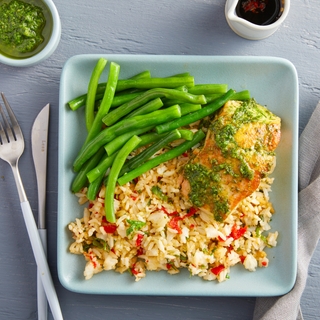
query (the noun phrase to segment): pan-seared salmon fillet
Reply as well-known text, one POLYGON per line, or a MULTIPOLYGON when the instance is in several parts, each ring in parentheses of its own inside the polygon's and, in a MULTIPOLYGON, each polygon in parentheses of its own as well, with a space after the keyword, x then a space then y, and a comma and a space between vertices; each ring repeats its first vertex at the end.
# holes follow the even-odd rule
POLYGON ((184 196, 189 198, 194 205, 200 207, 213 213, 216 220, 221 221, 236 207, 239 202, 254 192, 258 187, 262 178, 269 174, 273 169, 275 162, 275 150, 280 140, 281 119, 273 114, 266 108, 256 103, 254 99, 245 102, 237 101, 228 101, 210 123, 204 144, 199 153, 195 155, 183 170, 184 179, 182 183, 181 191, 184 196))

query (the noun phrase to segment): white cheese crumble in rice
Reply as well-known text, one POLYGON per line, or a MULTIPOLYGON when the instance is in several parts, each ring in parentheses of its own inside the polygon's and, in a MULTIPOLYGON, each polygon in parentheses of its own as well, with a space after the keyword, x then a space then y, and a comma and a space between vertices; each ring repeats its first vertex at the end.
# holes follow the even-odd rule
MULTIPOLYGON (((265 248, 277 246, 278 232, 268 232, 271 228, 270 221, 274 212, 269 196, 273 179, 264 177, 259 187, 254 193, 239 203, 236 209, 230 213, 225 221, 217 222, 211 213, 193 207, 180 193, 181 177, 178 170, 190 159, 184 155, 160 165, 141 176, 133 182, 116 187, 115 196, 116 224, 110 225, 105 221, 104 202, 105 187, 102 188, 96 200, 90 202, 84 210, 83 217, 72 222, 68 226, 73 237, 73 241, 68 250, 73 254, 82 254, 87 261, 84 272, 85 279, 89 279, 95 274, 103 271, 114 270, 121 273, 128 271, 134 276, 136 281, 145 277, 147 271, 157 271, 164 270, 171 274, 179 273, 180 268, 187 268, 192 276, 199 276, 205 280, 222 282, 231 277, 231 267, 238 264, 242 265, 246 270, 254 271, 259 267, 268 267, 269 261, 265 248), (153 193, 152 187, 158 186, 165 197, 161 198, 153 193)), ((86 196, 87 189, 85 188, 80 192, 76 194, 81 205, 89 201, 86 196)))

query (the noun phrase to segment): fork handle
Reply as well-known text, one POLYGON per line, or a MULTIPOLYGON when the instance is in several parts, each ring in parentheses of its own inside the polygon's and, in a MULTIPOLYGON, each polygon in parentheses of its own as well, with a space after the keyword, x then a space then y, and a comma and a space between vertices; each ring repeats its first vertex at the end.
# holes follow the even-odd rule
POLYGON ((21 206, 27 230, 31 244, 34 256, 37 264, 38 270, 49 304, 52 314, 55 320, 62 320, 63 318, 58 299, 54 286, 49 267, 47 261, 45 252, 42 245, 41 239, 39 235, 35 220, 28 200, 23 202, 21 202, 21 206))
MULTIPOLYGON (((38 316, 38 320, 46 320, 47 318, 48 311, 47 310, 48 305, 46 296, 43 285, 41 279, 40 270, 38 270, 37 275, 37 296, 38 316)), ((38 230, 45 253, 46 253, 47 249, 47 233, 46 229, 38 229, 38 230)))

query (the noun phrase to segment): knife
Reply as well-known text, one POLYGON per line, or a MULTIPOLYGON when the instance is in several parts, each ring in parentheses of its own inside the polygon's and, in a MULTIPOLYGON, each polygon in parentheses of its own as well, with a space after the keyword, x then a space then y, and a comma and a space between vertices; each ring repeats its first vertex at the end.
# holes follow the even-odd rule
MULTIPOLYGON (((47 161, 47 143, 48 137, 49 115, 50 107, 48 103, 40 112, 36 118, 33 125, 31 134, 32 142, 32 152, 36 175, 38 195, 38 229, 42 244, 45 252, 47 252, 47 239, 45 205, 46 207, 46 183, 47 161)), ((38 317, 39 320, 46 320, 48 312, 48 305, 44 289, 42 285, 41 276, 37 272, 37 295, 38 317)))

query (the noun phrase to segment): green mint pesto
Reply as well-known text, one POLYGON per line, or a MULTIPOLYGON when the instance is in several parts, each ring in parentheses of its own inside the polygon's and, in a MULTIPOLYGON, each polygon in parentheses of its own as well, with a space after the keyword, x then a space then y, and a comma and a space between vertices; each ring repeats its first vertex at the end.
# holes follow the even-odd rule
POLYGON ((244 101, 241 105, 241 106, 236 109, 234 114, 232 118, 234 123, 238 123, 240 125, 253 122, 260 122, 258 121, 266 122, 271 119, 273 118, 273 116, 270 112, 270 111, 258 105, 254 99, 250 99, 252 100, 244 101))
POLYGON ((215 164, 215 162, 212 162, 213 167, 212 168, 213 171, 218 172, 222 170, 226 173, 232 176, 233 177, 237 177, 240 175, 236 173, 235 173, 231 165, 232 164, 225 163, 219 164, 215 164))
POLYGON ((17 58, 17 59, 30 57, 42 50, 49 39, 52 31, 52 18, 48 8, 40 0, 27 3, 19 0, 5 1, 0 1, 0 53, 9 57, 17 58))
MULTIPOLYGON (((243 157, 242 150, 240 150, 235 140, 235 134, 244 124, 256 122, 268 122, 272 118, 272 114, 266 109, 262 108, 256 103, 254 99, 250 99, 252 100, 244 101, 240 106, 236 108, 232 117, 231 122, 224 124, 221 119, 216 120, 211 124, 210 128, 214 133, 216 142, 218 146, 221 150, 225 157, 230 156, 240 161, 240 172, 244 178, 253 179, 254 171, 250 167, 243 157)), ((256 151, 259 151, 260 145, 255 146, 256 151)))
POLYGON ((222 221, 222 217, 228 212, 229 208, 227 199, 223 198, 222 193, 220 182, 220 175, 216 172, 225 168, 218 169, 218 166, 213 166, 214 170, 210 170, 204 166, 198 163, 188 163, 184 168, 184 174, 190 183, 191 191, 189 195, 191 201, 195 206, 200 207, 207 203, 208 199, 215 204, 215 219, 218 221, 222 221))

